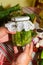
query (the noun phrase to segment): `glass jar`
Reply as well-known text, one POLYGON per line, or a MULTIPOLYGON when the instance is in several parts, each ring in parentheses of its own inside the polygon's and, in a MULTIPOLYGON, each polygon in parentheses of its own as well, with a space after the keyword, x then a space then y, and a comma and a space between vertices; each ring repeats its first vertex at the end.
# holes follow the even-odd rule
POLYGON ((30 30, 33 30, 35 28, 33 23, 29 20, 31 18, 27 16, 22 17, 24 16, 20 17, 18 17, 10 19, 14 22, 15 20, 16 26, 16 34, 12 35, 13 44, 17 45, 18 46, 23 46, 27 44, 28 42, 29 44, 32 38, 31 33, 32 31, 30 30))
POLYGON ((34 24, 32 23, 29 16, 21 16, 19 17, 15 17, 11 18, 11 21, 9 23, 5 24, 5 27, 7 27, 9 31, 14 33, 15 31, 16 33, 17 34, 12 34, 12 40, 13 44, 17 45, 18 46, 22 46, 26 45, 26 44, 31 42, 32 38, 32 35, 33 31, 35 28, 34 24))

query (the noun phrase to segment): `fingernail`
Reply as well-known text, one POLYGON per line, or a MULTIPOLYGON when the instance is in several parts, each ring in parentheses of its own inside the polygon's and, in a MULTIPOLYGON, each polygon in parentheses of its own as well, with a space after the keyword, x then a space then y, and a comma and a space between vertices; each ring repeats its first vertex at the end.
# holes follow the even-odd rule
POLYGON ((23 47, 23 51, 25 48, 26 47, 23 47))
POLYGON ((31 44, 27 44, 28 48, 30 45, 31 44))

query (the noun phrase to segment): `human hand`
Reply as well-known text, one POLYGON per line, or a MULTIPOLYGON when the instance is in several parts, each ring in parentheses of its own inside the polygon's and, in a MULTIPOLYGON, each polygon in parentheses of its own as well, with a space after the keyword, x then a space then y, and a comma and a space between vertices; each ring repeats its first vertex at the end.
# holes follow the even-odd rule
MULTIPOLYGON (((18 52, 19 52, 17 48, 18 47, 14 47, 14 51, 16 55, 18 54, 18 57, 17 55, 16 57, 16 61, 14 61, 13 60, 12 65, 28 65, 29 63, 32 59, 33 46, 33 45, 32 41, 30 45, 28 43, 26 46, 23 52, 19 54, 18 52)), ((15 60, 15 57, 14 58, 15 60)))
POLYGON ((0 28, 0 43, 6 42, 9 41, 9 37, 8 34, 15 34, 17 32, 11 32, 6 29, 7 28, 1 27, 0 28))

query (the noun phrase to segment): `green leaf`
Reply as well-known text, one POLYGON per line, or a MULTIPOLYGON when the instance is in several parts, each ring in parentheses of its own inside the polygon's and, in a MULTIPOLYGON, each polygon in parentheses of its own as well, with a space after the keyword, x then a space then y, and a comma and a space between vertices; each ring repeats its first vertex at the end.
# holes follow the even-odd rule
POLYGON ((43 50, 41 53, 41 59, 43 59, 43 50))
POLYGON ((4 8, 1 4, 0 7, 0 11, 4 11, 4 8))
POLYGON ((31 21, 33 22, 36 15, 34 14, 25 14, 25 15, 30 17, 31 21))
POLYGON ((43 65, 43 59, 40 59, 39 64, 39 65, 43 65))

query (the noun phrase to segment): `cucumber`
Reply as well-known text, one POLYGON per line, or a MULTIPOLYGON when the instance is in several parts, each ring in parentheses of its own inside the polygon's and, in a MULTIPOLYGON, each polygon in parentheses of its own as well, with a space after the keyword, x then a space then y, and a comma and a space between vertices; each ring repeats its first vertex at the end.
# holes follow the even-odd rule
POLYGON ((21 32, 17 32, 16 34, 12 35, 12 39, 13 43, 14 44, 18 46, 23 46, 31 42, 32 38, 32 34, 31 30, 29 31, 22 30, 21 32))

